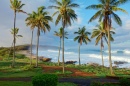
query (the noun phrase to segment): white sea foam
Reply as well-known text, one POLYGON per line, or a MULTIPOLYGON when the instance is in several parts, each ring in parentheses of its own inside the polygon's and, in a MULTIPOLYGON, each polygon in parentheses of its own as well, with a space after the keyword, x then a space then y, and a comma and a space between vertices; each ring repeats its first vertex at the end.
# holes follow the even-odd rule
MULTIPOLYGON (((111 53, 116 53, 120 50, 112 50, 111 53)), ((108 50, 103 51, 106 53, 108 53, 108 50)))
POLYGON ((54 50, 46 50, 49 52, 56 52, 56 53, 60 51, 54 50))
POLYGON ((125 55, 126 54, 130 54, 130 50, 124 50, 125 55))

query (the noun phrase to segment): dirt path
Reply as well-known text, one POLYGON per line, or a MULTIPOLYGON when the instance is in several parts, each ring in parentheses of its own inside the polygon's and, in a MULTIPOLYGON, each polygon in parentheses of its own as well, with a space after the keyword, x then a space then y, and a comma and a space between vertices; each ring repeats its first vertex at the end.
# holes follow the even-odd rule
MULTIPOLYGON (((68 76, 75 76, 73 77, 82 76, 83 77, 88 76, 95 77, 95 74, 93 73, 89 73, 83 72, 77 69, 73 68, 69 68, 65 67, 65 71, 71 71, 73 73, 68 76)), ((51 72, 49 73, 53 72, 52 73, 56 70, 62 70, 62 67, 56 66, 51 66, 41 65, 43 69, 43 72, 51 72)))

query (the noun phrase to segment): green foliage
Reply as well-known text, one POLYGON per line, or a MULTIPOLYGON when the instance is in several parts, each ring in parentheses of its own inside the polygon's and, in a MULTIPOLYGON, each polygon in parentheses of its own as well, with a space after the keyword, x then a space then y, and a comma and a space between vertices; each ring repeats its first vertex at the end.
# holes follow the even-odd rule
POLYGON ((51 74, 42 74, 34 76, 32 80, 33 86, 57 86, 58 79, 57 75, 51 74))
MULTIPOLYGON (((63 71, 61 70, 55 70, 54 73, 57 74, 63 74, 63 71)), ((65 74, 72 74, 72 72, 70 71, 65 71, 64 75, 65 74)))
POLYGON ((93 82, 89 85, 92 86, 102 86, 101 82, 93 82))
POLYGON ((65 82, 66 83, 58 83, 58 85, 56 86, 77 86, 77 85, 73 83, 69 83, 65 82))
MULTIPOLYGON (((12 81, 14 82, 10 81, 0 81, 0 86, 33 86, 31 82, 27 82, 17 81, 12 81)), ((76 84, 70 83, 58 83, 58 85, 56 86, 78 86, 76 84)))
MULTIPOLYGON (((13 56, 13 47, 0 47, 0 58, 2 58, 11 59, 9 58, 13 56)), ((16 46, 16 51, 24 50, 28 50, 29 49, 29 45, 18 45, 20 46, 16 46)), ((25 55, 20 54, 16 54, 16 57, 21 58, 19 59, 24 58, 25 58, 25 55)))
POLYGON ((130 86, 130 80, 129 80, 126 78, 121 78, 119 81, 121 86, 130 86))
POLYGON ((23 54, 16 54, 16 58, 21 59, 23 59, 27 57, 23 54))
POLYGON ((34 66, 30 65, 27 65, 23 67, 23 70, 30 70, 34 69, 34 66))
POLYGON ((15 81, 11 82, 13 81, 0 81, 0 86, 32 86, 32 83, 31 82, 27 82, 15 81))

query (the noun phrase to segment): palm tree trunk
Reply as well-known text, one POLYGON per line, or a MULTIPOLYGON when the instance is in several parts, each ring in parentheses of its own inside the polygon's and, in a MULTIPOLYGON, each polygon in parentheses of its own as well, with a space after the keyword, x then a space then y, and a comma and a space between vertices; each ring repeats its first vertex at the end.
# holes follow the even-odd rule
POLYGON ((109 26, 108 33, 108 48, 109 54, 109 58, 110 70, 111 75, 115 74, 113 72, 112 66, 111 53, 111 49, 110 36, 110 28, 109 26))
POLYGON ((62 59, 63 71, 63 75, 65 70, 64 59, 64 28, 63 26, 62 35, 63 33, 62 40, 62 59))
POLYGON ((36 60, 36 67, 38 67, 38 53, 39 41, 39 29, 38 27, 37 34, 37 47, 36 60))
POLYGON ((104 61, 103 57, 102 46, 101 47, 101 52, 102 62, 102 66, 104 66, 104 61))
POLYGON ((61 36, 60 39, 60 43, 59 50, 58 61, 58 67, 60 64, 60 60, 59 59, 60 55, 61 43, 61 36))
POLYGON ((32 65, 32 48, 33 36, 33 31, 32 29, 32 33, 31 42, 31 52, 30 61, 30 65, 32 65))
POLYGON ((79 45, 79 66, 81 64, 80 61, 80 42, 79 45))
POLYGON ((9 59, 10 55, 12 47, 13 47, 13 41, 12 44, 10 48, 9 52, 8 61, 9 59))
POLYGON ((14 67, 15 63, 15 29, 16 17, 16 11, 14 11, 14 40, 13 53, 13 58, 12 67, 14 67))

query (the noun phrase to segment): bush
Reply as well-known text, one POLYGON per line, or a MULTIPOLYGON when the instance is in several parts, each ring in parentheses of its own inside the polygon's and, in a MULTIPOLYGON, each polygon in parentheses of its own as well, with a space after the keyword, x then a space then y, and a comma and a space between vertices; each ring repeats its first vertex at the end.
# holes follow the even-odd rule
POLYGON ((126 78, 121 78, 119 81, 121 86, 130 86, 130 80, 126 78))
POLYGON ((57 86, 58 79, 57 75, 51 74, 39 74, 41 75, 34 76, 32 80, 32 82, 33 86, 57 86))
POLYGON ((23 54, 16 54, 16 58, 21 59, 23 59, 27 57, 23 54))
POLYGON ((93 82, 89 85, 92 86, 104 86, 99 82, 93 82))
POLYGON ((23 70, 30 70, 34 69, 34 66, 30 65, 27 65, 23 67, 23 70))

